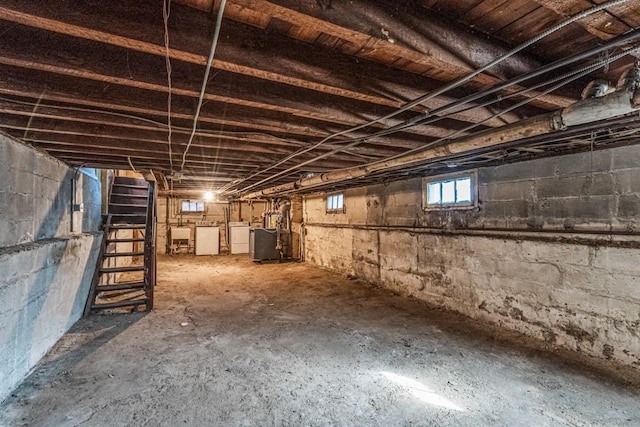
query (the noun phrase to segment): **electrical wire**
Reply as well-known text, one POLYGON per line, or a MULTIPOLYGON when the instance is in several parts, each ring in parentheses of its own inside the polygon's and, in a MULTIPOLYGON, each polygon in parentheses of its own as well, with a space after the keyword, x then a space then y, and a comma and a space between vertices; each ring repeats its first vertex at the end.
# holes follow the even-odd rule
POLYGON ((607 8, 616 7, 631 0, 613 0, 595 6, 571 17, 564 21, 546 30, 540 34, 516 47, 510 51, 471 73, 456 80, 434 91, 424 95, 412 101, 401 108, 394 116, 418 105, 425 101, 458 87, 463 84, 468 82, 475 77, 516 54, 550 35, 571 24, 582 19, 607 8))
MULTIPOLYGON (((135 120, 151 124, 163 129, 167 129, 167 124, 162 122, 156 121, 145 117, 111 111, 78 107, 65 106, 38 102, 38 103, 17 100, 0 96, 0 101, 33 107, 37 105, 44 108, 50 108, 63 110, 83 112, 95 114, 101 114, 135 120)), ((245 132, 223 131, 209 131, 200 129, 196 133, 197 136, 208 136, 212 137, 221 135, 226 136, 258 136, 267 137, 271 139, 297 145, 303 145, 304 143, 297 140, 286 139, 268 133, 260 132, 245 132)), ((172 126, 172 131, 177 131, 190 132, 191 128, 172 126)))
MULTIPOLYGON (((479 70, 487 69, 504 60, 549 34, 556 31, 569 24, 606 8, 614 7, 620 4, 624 3, 629 0, 618 0, 600 4, 593 8, 589 9, 550 29, 526 43, 514 49, 505 55, 486 65, 482 68, 467 76, 461 79, 457 80, 435 92, 427 94, 405 105, 388 117, 384 116, 370 122, 367 126, 369 126, 396 115, 411 108, 429 98, 435 96, 443 90, 450 90, 449 86, 453 84, 458 85, 464 84, 463 79, 471 79, 483 71, 479 70), (411 105, 411 104, 417 102, 417 104, 411 105)), ((212 52, 203 83, 203 86, 195 120, 194 125, 191 131, 189 143, 183 155, 183 159, 181 169, 184 168, 186 156, 188 150, 196 133, 197 123, 197 118, 202 102, 202 94, 204 93, 212 60, 213 52, 219 31, 220 24, 222 17, 222 11, 224 7, 225 1, 223 0, 220 11, 218 15, 218 24, 216 27, 216 35, 214 35, 214 42, 212 45, 212 52)), ((66 108, 75 110, 95 112, 136 119, 159 125, 164 127, 164 124, 148 119, 136 116, 119 113, 97 110, 85 109, 66 107, 66 108)), ((311 150, 333 138, 345 133, 352 132, 361 126, 345 131, 333 134, 314 146, 299 152, 296 155, 302 154, 311 150)), ((264 135, 285 141, 288 141, 270 134, 258 133, 228 132, 218 132, 218 134, 237 135, 248 135, 253 134, 260 135, 264 135)), ((166 13, 168 19, 170 4, 170 0, 167 7, 163 8, 163 17, 166 13)), ((164 46, 168 50, 168 41, 164 46)), ((51 106, 55 108, 64 108, 59 106, 51 106)), ((198 133, 209 134, 204 132, 198 133)), ((168 31, 166 33, 168 39, 168 31)), ((343 147, 343 150, 348 147, 343 147)), ((169 128, 171 126, 169 121, 169 128)), ((171 89, 169 95, 171 95, 171 89)))
POLYGON ((131 157, 129 156, 127 156, 127 159, 130 166, 133 172, 138 173, 139 173, 134 166, 131 160, 131 157))
MULTIPOLYGON (((527 99, 508 107, 488 118, 455 132, 448 136, 432 142, 426 147, 420 147, 408 151, 399 155, 388 158, 383 161, 393 160, 406 155, 421 151, 429 147, 459 136, 460 134, 471 130, 489 120, 497 118, 507 113, 523 106, 530 102, 535 98, 527 99)), ((598 69, 606 66, 613 61, 621 58, 635 51, 640 51, 637 49, 608 58, 593 66, 587 67, 575 74, 571 76, 561 80, 556 84, 536 95, 536 98, 547 94, 557 90, 569 83, 587 75, 598 69)), ((371 164, 377 164, 381 162, 374 162, 371 164)))
POLYGON ((29 114, 29 119, 24 133, 22 138, 25 139, 31 126, 33 120, 35 116, 36 112, 39 107, 41 103, 42 98, 46 89, 42 91, 42 92, 38 98, 38 101, 33 105, 33 109, 30 115, 29 114))
MULTIPOLYGON (((380 161, 381 162, 391 160, 412 153, 419 151, 460 135, 481 125, 490 120, 494 119, 523 106, 538 98, 554 91, 567 84, 628 55, 638 51, 638 49, 632 49, 613 56, 609 56, 597 63, 583 67, 537 85, 506 96, 496 98, 479 105, 474 105, 468 108, 450 113, 446 116, 442 117, 436 117, 428 122, 431 123, 440 120, 450 115, 483 107, 515 97, 520 96, 548 85, 560 81, 561 83, 550 90, 545 91, 516 104, 479 122, 473 124, 465 128, 438 139, 428 144, 380 161)), ((316 156, 314 158, 298 164, 296 166, 274 174, 269 177, 245 187, 240 191, 246 191, 282 175, 294 168, 300 168, 321 159, 337 153, 342 149, 337 149, 332 151, 316 156)), ((381 131, 367 138, 384 136, 424 123, 420 122, 415 122, 381 131)), ((365 141, 361 138, 352 140, 351 143, 343 147, 345 149, 351 148, 365 141)), ((446 112, 446 106, 441 109, 446 112)), ((370 164, 375 164, 379 162, 373 162, 370 164)))
MULTIPOLYGON (((242 181, 253 178, 286 162, 300 155, 313 150, 336 137, 357 131, 393 117, 412 108, 425 101, 449 91, 469 81, 478 75, 500 63, 540 40, 576 21, 607 8, 614 7, 629 1, 630 0, 614 0, 596 6, 577 14, 545 31, 471 73, 443 86, 408 103, 393 112, 363 124, 329 135, 313 145, 286 157, 263 170, 248 177, 242 181)), ((464 101, 469 102, 470 98, 477 99, 488 95, 488 93, 481 96, 472 95, 454 103, 455 105, 450 104, 432 111, 427 111, 423 117, 419 116, 411 120, 416 122, 427 117, 431 117, 449 108, 459 105, 464 101)), ((508 82, 490 89, 494 93, 507 87, 537 76, 540 74, 528 73, 526 78, 508 82)), ((375 134, 361 139, 363 141, 379 135, 375 134)), ((233 192, 245 191, 253 185, 233 192)), ((271 179, 278 177, 280 175, 274 174, 271 179)), ((561 60, 553 64, 558 64, 565 61, 561 60)))
POLYGON ((169 159, 171 171, 173 173, 172 142, 172 129, 171 118, 172 96, 172 69, 170 57, 170 46, 168 22, 170 14, 171 0, 164 0, 163 5, 164 40, 165 52, 165 61, 167 76, 167 85, 168 89, 167 102, 167 135, 169 159))
POLYGON ((214 58, 217 45, 222 24, 222 20, 226 4, 226 0, 221 0, 220 8, 217 15, 213 38, 207 64, 203 81, 195 114, 194 116, 193 125, 189 139, 183 155, 181 167, 181 172, 183 172, 186 161, 186 156, 190 148, 197 129, 198 121, 209 77, 211 66, 214 58))
POLYGON ((503 55, 474 71, 445 85, 438 89, 422 96, 404 105, 400 108, 391 113, 368 122, 330 135, 308 148, 305 152, 310 151, 336 137, 366 128, 380 122, 394 117, 428 100, 445 93, 466 83, 485 71, 504 61, 551 34, 571 24, 592 14, 607 8, 614 7, 629 1, 630 0, 615 0, 600 4, 584 11, 552 27, 535 37, 527 41, 503 55))
MULTIPOLYGON (((597 62, 572 71, 555 78, 533 86, 529 88, 504 96, 500 96, 493 100, 476 105, 463 109, 451 112, 445 116, 426 117, 420 120, 407 122, 409 123, 397 125, 391 128, 376 133, 376 137, 383 136, 401 131, 408 128, 419 125, 431 124, 451 115, 469 111, 481 107, 485 107, 498 102, 521 96, 527 93, 577 74, 587 71, 585 75, 603 67, 607 67, 612 63, 624 57, 638 52, 638 48, 634 48, 613 56, 607 55, 597 62)), ((440 112, 446 111, 457 106, 463 105, 464 99, 455 102, 448 106, 440 107, 440 112)), ((477 95, 473 95, 473 101, 483 98, 497 91, 491 89, 485 94, 477 95)), ((485 119, 480 123, 484 123, 491 118, 485 119)))

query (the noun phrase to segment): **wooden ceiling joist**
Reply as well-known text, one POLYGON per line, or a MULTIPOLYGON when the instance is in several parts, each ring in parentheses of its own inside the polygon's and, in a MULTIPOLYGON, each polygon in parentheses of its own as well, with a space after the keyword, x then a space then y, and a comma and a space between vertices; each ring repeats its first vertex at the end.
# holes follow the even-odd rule
MULTIPOLYGON (((370 139, 375 132, 425 117, 421 115, 570 55, 587 50, 640 25, 640 3, 632 1, 567 26, 454 89, 399 113, 397 109, 494 59, 557 23, 604 0, 533 0, 441 0, 411 1, 358 0, 325 2, 313 0, 228 0, 209 81, 205 91, 197 131, 188 145, 215 25, 217 0, 173 0, 168 24, 172 90, 169 94, 162 3, 157 0, 53 0, 45 2, 26 0, 0 0, 0 131, 45 151, 70 164, 130 168, 130 163, 168 176, 179 170, 195 179, 173 184, 192 189, 207 183, 234 189, 261 182, 253 191, 290 182, 309 172, 326 172, 363 166, 373 161, 385 162, 443 139, 450 145, 453 132, 486 131, 562 108, 574 102, 588 81, 597 78, 615 81, 631 62, 629 57, 546 95, 535 92, 506 98, 526 87, 517 85, 501 90, 496 104, 455 112, 432 123, 424 123, 370 139), (318 148, 314 145, 326 136, 393 114, 354 132, 337 136, 318 148), (524 96, 537 98, 496 118, 493 114, 522 101, 524 96), (168 138, 169 97, 171 101, 171 143, 168 138), (355 140, 359 145, 340 151, 355 140)), ((494 151, 482 157, 461 153, 456 165, 481 165, 584 147, 550 142, 544 145, 494 151)), ((359 183, 375 182, 439 171, 445 166, 416 164, 405 171, 375 174, 359 183)))
MULTIPOLYGON (((12 39, 10 43, 0 44, 0 64, 100 82, 112 85, 119 85, 138 89, 164 93, 168 92, 166 77, 156 71, 165 66, 164 59, 135 52, 129 53, 121 49, 110 47, 106 50, 96 43, 79 40, 64 43, 64 38, 49 35, 26 28, 28 38, 12 39), (54 52, 46 50, 52 42, 63 47, 54 52), (46 52, 41 55, 35 52, 46 52)), ((354 113, 363 109, 363 105, 354 105, 352 100, 332 100, 339 108, 325 105, 318 107, 309 102, 310 95, 289 87, 279 93, 272 90, 248 91, 243 85, 257 82, 237 82, 232 86, 229 81, 219 82, 215 78, 211 83, 204 99, 219 105, 228 104, 232 107, 248 107, 259 116, 262 111, 284 113, 305 119, 316 120, 337 125, 354 126, 378 116, 374 114, 354 113)), ((197 98, 199 94, 199 83, 194 77, 185 83, 184 77, 172 90, 172 95, 190 98, 197 98)), ((179 63, 174 65, 173 73, 182 76, 195 76, 203 73, 202 67, 179 63)), ((448 131, 432 126, 412 128, 411 133, 444 136, 448 131)), ((391 112, 391 108, 367 106, 372 112, 377 110, 381 113, 391 112)), ((5 25, 0 25, 0 33, 12 32, 11 28, 5 25)), ((389 127, 398 124, 399 120, 386 120, 385 125, 389 127)))
MULTIPOLYGON (((236 24, 225 22, 216 60, 213 64, 214 68, 317 91, 373 103, 382 103, 392 107, 398 107, 403 103, 362 92, 366 87, 358 89, 345 87, 341 80, 346 75, 326 72, 310 65, 316 63, 334 65, 338 58, 334 54, 323 58, 315 53, 312 57, 304 44, 298 46, 292 41, 270 34, 268 42, 263 34, 248 27, 241 27, 236 24), (280 55, 305 59, 294 63, 291 59, 283 60, 280 55)), ((162 31, 145 31, 150 26, 161 27, 161 21, 149 21, 161 5, 129 0, 117 3, 91 1, 78 4, 71 11, 68 2, 53 1, 37 7, 28 0, 15 0, 14 8, 0 7, 0 16, 4 20, 75 37, 87 39, 164 57, 165 51, 162 41, 162 31), (92 16, 96 19, 87 23, 87 16, 92 16), (122 10, 132 12, 123 14, 122 10), (110 16, 114 19, 104 19, 110 16)), ((201 28, 210 28, 212 24, 209 18, 204 18, 196 13, 191 14, 184 12, 173 30, 170 54, 172 59, 202 65, 206 64, 210 36, 201 32, 201 28)), ((565 107, 574 100, 549 94, 541 97, 533 103, 545 108, 565 107)), ((470 67, 462 67, 447 73, 439 71, 432 78, 442 81, 449 81, 468 72, 470 67)), ((404 48, 403 54, 426 63, 432 59, 428 54, 404 48)), ((490 86, 499 83, 500 79, 487 75, 481 75, 477 80, 481 86, 490 86)), ((426 65, 435 70, 449 69, 449 65, 442 60, 426 65)), ((395 45, 381 39, 385 44, 384 49, 395 49, 395 45)), ((523 88, 515 86, 505 93, 513 93, 523 88)), ((369 40, 372 36, 364 35, 369 40)))
MULTIPOLYGON (((636 6, 633 1, 587 17, 577 22, 587 31, 600 39, 607 40, 625 33, 633 29, 633 25, 637 26, 640 25, 640 15, 633 16, 635 10, 637 12, 637 5, 636 6), (619 16, 627 16, 630 22, 620 19, 619 16)), ((589 0, 532 0, 547 9, 551 10, 564 17, 570 17, 594 6, 593 2, 589 0)), ((599 1, 595 3, 603 3, 599 1)))

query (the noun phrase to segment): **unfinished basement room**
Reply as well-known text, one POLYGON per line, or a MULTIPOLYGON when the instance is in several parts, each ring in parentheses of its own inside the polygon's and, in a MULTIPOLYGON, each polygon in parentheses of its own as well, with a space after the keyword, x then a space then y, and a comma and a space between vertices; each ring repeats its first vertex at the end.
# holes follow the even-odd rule
POLYGON ((48 426, 640 426, 640 0, 0 0, 0 427, 48 426))

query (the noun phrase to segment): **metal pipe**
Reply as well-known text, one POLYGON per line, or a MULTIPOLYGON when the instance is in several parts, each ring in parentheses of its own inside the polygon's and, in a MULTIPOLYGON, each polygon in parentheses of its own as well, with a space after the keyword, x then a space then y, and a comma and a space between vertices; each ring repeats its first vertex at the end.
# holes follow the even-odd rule
MULTIPOLYGON (((387 129, 379 131, 369 136, 342 141, 349 144, 320 156, 324 157, 356 146, 361 143, 374 138, 388 135, 422 124, 431 124, 459 111, 442 116, 435 117, 456 107, 462 106, 496 93, 518 84, 549 72, 588 58, 618 46, 640 39, 640 30, 635 30, 611 40, 606 43, 578 54, 554 62, 529 73, 519 76, 487 90, 475 93, 443 106, 420 115, 387 129)), ((255 173, 244 179, 241 182, 268 171, 300 155, 310 151, 323 144, 326 139, 309 147, 292 154, 260 171, 255 173)), ((230 191, 230 194, 248 190, 307 164, 312 163, 314 159, 293 166, 247 186, 241 190, 230 191)), ((477 107, 486 106, 502 100, 497 98, 495 101, 478 105, 477 107)))
POLYGON ((640 92, 630 88, 624 88, 606 96, 608 102, 601 102, 602 98, 591 98, 575 104, 566 108, 562 112, 562 122, 564 126, 569 127, 599 121, 603 117, 608 118, 625 115, 634 111, 638 108, 638 103, 640 96, 640 92))
POLYGON ((258 197, 267 197, 286 192, 310 188, 337 182, 363 177, 372 173, 415 165, 429 160, 457 155, 472 151, 501 145, 510 142, 546 134, 573 126, 608 119, 640 111, 640 91, 626 87, 618 91, 600 98, 580 101, 562 110, 538 116, 495 129, 491 129, 468 136, 456 139, 444 145, 406 154, 393 158, 356 167, 339 170, 301 179, 293 182, 272 187, 245 195, 241 199, 252 199, 258 197))

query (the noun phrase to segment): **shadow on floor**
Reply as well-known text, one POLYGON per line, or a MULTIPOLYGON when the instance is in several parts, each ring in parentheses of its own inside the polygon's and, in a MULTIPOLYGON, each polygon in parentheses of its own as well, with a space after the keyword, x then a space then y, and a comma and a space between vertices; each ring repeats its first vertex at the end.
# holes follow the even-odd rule
POLYGON ((56 344, 42 359, 30 374, 10 396, 6 401, 2 402, 3 406, 9 404, 13 401, 24 399, 31 395, 41 387, 51 382, 57 377, 67 375, 77 365, 114 339, 141 320, 149 313, 145 312, 137 312, 129 314, 102 314, 80 319, 56 344))

